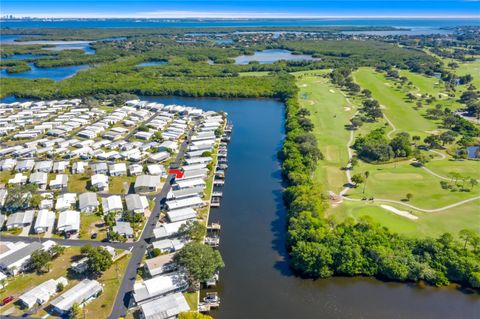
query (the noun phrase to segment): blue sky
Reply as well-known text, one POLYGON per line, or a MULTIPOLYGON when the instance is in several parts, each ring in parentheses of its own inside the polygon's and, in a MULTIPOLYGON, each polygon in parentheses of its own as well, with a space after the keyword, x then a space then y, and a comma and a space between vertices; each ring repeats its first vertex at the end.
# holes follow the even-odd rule
POLYGON ((243 18, 252 17, 350 17, 357 16, 361 17, 390 16, 441 17, 480 16, 480 0, 421 0, 411 1, 389 0, 378 1, 364 0, 332 0, 328 1, 316 0, 265 0, 261 1, 247 0, 222 1, 216 0, 192 0, 188 1, 180 0, 141 0, 137 1, 123 0, 66 0, 61 1, 49 0, 44 1, 38 0, 1 0, 1 15, 10 14, 18 16, 57 17, 150 17, 154 18, 171 17, 239 17, 243 18))

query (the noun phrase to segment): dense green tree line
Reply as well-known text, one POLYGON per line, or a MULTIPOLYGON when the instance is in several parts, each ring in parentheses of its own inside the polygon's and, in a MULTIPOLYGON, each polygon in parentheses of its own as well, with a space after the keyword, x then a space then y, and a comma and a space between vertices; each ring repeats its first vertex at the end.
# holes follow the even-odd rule
POLYGON ((461 232, 463 244, 454 239, 452 235, 447 233, 435 239, 411 239, 391 232, 368 218, 363 218, 356 224, 352 219, 340 224, 313 216, 311 212, 305 211, 290 220, 289 235, 291 245, 291 265, 301 275, 317 278, 323 278, 335 275, 344 275, 351 276, 364 275, 400 281, 417 281, 422 280, 430 284, 440 286, 453 282, 480 289, 480 238, 476 232, 467 230, 461 232))
MULTIPOLYGON (((284 198, 289 211, 287 246, 290 253, 290 266, 299 275, 312 278, 324 278, 336 275, 351 276, 367 275, 390 280, 417 282, 421 280, 433 285, 441 286, 453 282, 475 288, 480 288, 480 237, 476 231, 464 229, 459 236, 465 241, 461 243, 447 233, 436 239, 412 239, 392 232, 367 218, 363 218, 356 222, 351 218, 341 223, 323 217, 326 202, 318 185, 311 178, 317 164, 317 160, 312 160, 312 151, 303 154, 301 144, 307 139, 315 139, 309 135, 310 126, 306 128, 301 125, 302 119, 309 111, 300 108, 297 99, 298 92, 292 89, 285 97, 287 134, 281 156, 283 163, 283 173, 288 184, 284 198)), ((408 135, 400 133, 391 141, 384 140, 390 156, 408 156, 407 152, 411 152, 410 139, 408 135)), ((369 138, 373 140, 384 139, 383 132, 379 131, 369 138)))

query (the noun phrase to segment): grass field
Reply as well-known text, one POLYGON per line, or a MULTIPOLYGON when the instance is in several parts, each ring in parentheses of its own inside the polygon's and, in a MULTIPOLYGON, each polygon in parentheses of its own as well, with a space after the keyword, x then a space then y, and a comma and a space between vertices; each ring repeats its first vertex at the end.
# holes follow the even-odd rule
POLYGON ((68 188, 67 186, 69 192, 80 193, 87 191, 87 185, 90 181, 90 176, 86 174, 69 174, 68 184, 68 188))
POLYGON ((407 92, 394 87, 394 82, 388 79, 382 74, 376 72, 370 68, 361 68, 354 72, 353 76, 356 82, 364 89, 369 89, 372 93, 372 97, 376 99, 384 107, 383 112, 390 120, 399 131, 405 131, 413 135, 427 136, 429 132, 437 130, 437 126, 434 122, 427 119, 422 116, 422 111, 414 109, 415 103, 408 103, 405 99, 407 92))
POLYGON ((131 184, 135 182, 135 176, 110 176, 109 179, 110 179, 109 186, 109 193, 112 194, 127 194, 131 186, 131 184))
MULTIPOLYGON (((60 256, 52 262, 52 266, 49 273, 39 275, 35 273, 24 273, 19 275, 13 279, 9 280, 8 285, 2 291, 1 296, 12 296, 17 297, 28 290, 31 289, 45 281, 51 279, 57 279, 62 276, 67 277, 67 268, 71 263, 73 257, 80 254, 80 247, 67 247, 63 255, 60 256)), ((1 313, 16 305, 12 303, 3 308, 0 308, 1 313)), ((66 289, 70 288, 77 282, 74 280, 69 280, 69 283, 66 289)), ((20 309, 16 309, 13 313, 18 315, 23 313, 20 309)))
POLYGON ((474 77, 473 78, 472 84, 476 86, 478 90, 479 87, 480 89, 480 60, 476 59, 478 60, 471 62, 459 63, 459 68, 455 70, 456 74, 461 76, 463 75, 470 74, 474 77))
MULTIPOLYGON (((329 185, 329 189, 338 192, 347 181, 344 172, 340 169, 348 163, 348 154, 346 146, 350 136, 350 133, 342 127, 348 122, 350 117, 355 113, 355 109, 346 101, 346 99, 339 90, 329 83, 327 79, 307 73, 297 73, 298 81, 298 86, 300 90, 300 104, 311 112, 311 119, 315 126, 314 134, 317 138, 320 147, 325 159, 321 161, 315 173, 315 178, 321 185, 329 185)), ((317 70, 316 74, 320 74, 317 70)))
POLYGON ((97 240, 101 240, 105 239, 107 235, 106 231, 106 227, 103 226, 104 224, 103 218, 95 214, 87 214, 81 213, 81 219, 79 235, 79 239, 91 239, 91 233, 93 232, 97 233, 97 240))
MULTIPOLYGON (((355 111, 350 102, 359 106, 360 99, 353 97, 348 98, 321 75, 326 73, 316 71, 317 77, 312 72, 296 73, 301 105, 310 110, 312 120, 315 125, 314 134, 318 137, 319 146, 325 157, 319 164, 314 176, 325 192, 329 191, 338 192, 346 181, 345 173, 341 168, 345 166, 348 160, 348 155, 346 146, 349 139, 349 132, 345 130, 344 126, 355 111)), ((435 209, 480 195, 480 186, 476 186, 468 192, 454 192, 442 189, 440 185, 441 179, 420 168, 415 167, 408 161, 376 165, 361 162, 354 168, 353 173, 363 173, 368 170, 370 175, 363 195, 363 185, 348 192, 349 197, 359 199, 366 197, 404 201, 407 193, 413 194, 409 204, 425 209, 435 209)), ((387 204, 400 210, 408 211, 419 218, 415 221, 395 214, 381 207, 381 202, 354 202, 345 200, 337 206, 332 205, 326 213, 342 221, 347 217, 357 218, 367 215, 396 232, 414 236, 433 236, 447 231, 455 233, 464 228, 475 227, 480 219, 479 200, 436 213, 423 213, 398 204, 387 204)), ((437 129, 436 123, 427 119, 422 116, 423 109, 414 109, 415 104, 405 102, 405 94, 413 89, 419 94, 441 94, 444 88, 437 84, 437 79, 402 71, 401 74, 408 77, 413 84, 408 90, 394 88, 394 82, 368 68, 362 68, 354 73, 355 79, 364 88, 371 89, 373 97, 385 106, 384 112, 395 125, 398 132, 405 131, 417 135, 424 136, 437 129)), ((451 172, 459 172, 464 176, 480 179, 480 161, 453 161, 448 158, 441 160, 439 155, 425 166, 441 176, 447 176, 451 172)), ((378 123, 364 125, 355 134, 364 134, 374 128, 384 125, 384 121, 380 119, 378 123)), ((442 94, 440 99, 447 103, 450 99, 442 94)))
MULTIPOLYGON (((423 209, 433 209, 449 205, 459 201, 480 195, 480 186, 475 187, 469 192, 454 192, 442 189, 440 185, 441 179, 432 175, 420 168, 412 166, 409 161, 401 161, 403 162, 384 164, 369 164, 361 162, 352 172, 362 174, 366 171, 370 172, 365 189, 365 194, 362 193, 364 184, 357 188, 350 190, 349 194, 354 198, 370 197, 395 200, 400 201, 405 199, 407 193, 411 193, 413 197, 408 203, 423 209)), ((448 160, 443 161, 435 161, 438 163, 443 162, 448 165, 448 160)))

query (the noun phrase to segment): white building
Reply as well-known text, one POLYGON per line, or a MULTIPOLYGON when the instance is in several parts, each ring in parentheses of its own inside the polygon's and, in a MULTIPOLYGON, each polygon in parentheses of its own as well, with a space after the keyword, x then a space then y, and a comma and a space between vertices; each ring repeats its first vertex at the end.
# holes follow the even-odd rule
POLYGON ((141 307, 142 315, 144 319, 171 319, 176 318, 182 312, 187 312, 191 310, 183 294, 179 293, 175 293, 170 295, 160 298, 144 303, 141 307))
POLYGON ((66 314, 72 308, 73 304, 82 304, 87 301, 99 295, 103 289, 100 283, 96 280, 84 279, 79 283, 75 286, 64 293, 51 302, 54 312, 61 314, 66 314))
POLYGON ((184 273, 182 272, 174 272, 168 274, 157 276, 139 283, 135 283, 134 287, 134 291, 133 295, 136 303, 140 304, 148 300, 161 297, 167 294, 183 291, 188 288, 188 282, 184 273))
POLYGON ((57 226, 57 231, 59 232, 70 233, 77 233, 80 229, 80 212, 76 211, 68 210, 64 211, 62 211, 59 215, 57 226))
POLYGON ((123 205, 122 201, 121 196, 117 195, 110 195, 112 196, 104 197, 102 199, 102 205, 104 214, 106 214, 110 212, 119 212, 123 211, 123 205))
POLYGON ((36 305, 41 305, 47 302, 51 297, 57 293, 57 287, 60 283, 64 286, 68 285, 68 281, 65 277, 61 277, 56 280, 50 279, 31 289, 19 297, 20 302, 28 309, 32 308, 36 305))
POLYGON ((43 233, 47 231, 52 229, 55 221, 55 216, 54 212, 45 209, 41 209, 38 214, 34 225, 34 229, 35 233, 43 233))

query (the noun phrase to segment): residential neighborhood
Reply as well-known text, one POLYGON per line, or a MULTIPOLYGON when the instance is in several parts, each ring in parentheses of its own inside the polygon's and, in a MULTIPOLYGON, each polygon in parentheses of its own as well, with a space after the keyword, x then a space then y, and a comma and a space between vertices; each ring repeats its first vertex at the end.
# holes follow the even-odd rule
POLYGON ((0 261, 2 283, 12 300, 2 305, 0 312, 6 315, 23 315, 27 310, 29 315, 67 316, 82 308, 93 313, 95 304, 106 294, 117 297, 105 314, 113 318, 123 311, 146 318, 158 318, 158 309, 165 309, 170 319, 185 311, 206 311, 219 305, 219 299, 202 301, 198 291, 203 286, 214 287, 219 274, 215 272, 203 282, 193 281, 188 266, 177 264, 174 255, 190 244, 198 241, 212 250, 219 246, 218 234, 212 238, 211 226, 207 225, 210 207, 218 206, 227 166, 227 147, 232 127, 226 120, 226 114, 186 106, 168 105, 131 99, 119 108, 106 104, 96 107, 88 107, 79 99, 57 101, 0 103, 0 223, 2 239, 0 261), (94 268, 93 262, 98 254, 107 256, 109 267, 101 270, 94 268), (8 285, 16 282, 20 274, 33 277, 36 284, 8 285), (121 300, 130 290, 133 296, 127 310, 121 300), (115 275, 115 285, 108 284, 102 279, 106 274, 115 275), (36 264, 37 255, 47 258, 42 267, 36 264), (57 264, 54 260, 72 255, 65 264, 57 264), (194 236, 192 229, 201 229, 200 236, 194 236), (8 287, 19 286, 10 292, 8 287))

